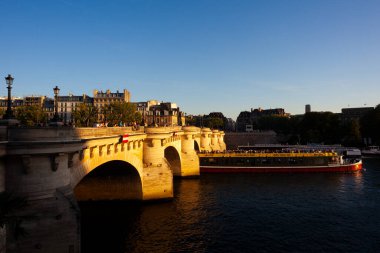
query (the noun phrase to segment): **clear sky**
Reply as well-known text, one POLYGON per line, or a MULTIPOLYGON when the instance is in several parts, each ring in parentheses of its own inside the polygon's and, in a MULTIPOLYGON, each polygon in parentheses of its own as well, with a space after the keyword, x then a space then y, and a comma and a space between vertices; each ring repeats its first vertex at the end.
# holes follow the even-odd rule
MULTIPOLYGON (((47 95, 53 98, 53 86, 58 85, 62 95, 75 94, 92 94, 93 89, 114 91, 126 88, 131 92, 131 100, 135 102, 153 99, 177 103, 183 111, 189 114, 207 114, 213 111, 221 111, 228 117, 235 119, 241 111, 260 107, 265 109, 281 107, 292 114, 303 113, 305 104, 311 104, 312 111, 327 111, 338 112, 345 107, 375 106, 380 103, 380 0, 360 0, 260 0, 118 0, 89 1, 71 0, 0 0, 1 19, 0 26, 0 73, 4 78, 8 73, 15 76, 13 94, 18 96, 33 95, 47 95)), ((5 79, 1 83, 0 96, 6 96, 5 79)))

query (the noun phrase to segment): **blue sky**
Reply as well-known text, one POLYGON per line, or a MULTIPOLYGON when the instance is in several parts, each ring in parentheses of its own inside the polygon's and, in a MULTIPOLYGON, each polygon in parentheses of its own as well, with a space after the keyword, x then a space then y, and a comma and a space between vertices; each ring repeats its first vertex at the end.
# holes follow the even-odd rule
MULTIPOLYGON (((117 91, 125 88, 130 91, 132 101, 144 101, 152 99, 175 102, 188 114, 207 114, 213 111, 221 111, 227 116, 235 119, 241 111, 259 107, 267 109, 280 107, 293 114, 303 113, 305 104, 311 104, 312 111, 327 111, 338 112, 344 107, 376 106, 380 101, 380 1, 340 0, 281 0, 277 1, 231 0, 122 0, 118 1, 42 0, 0 0, 1 19, 0 26, 0 75, 12 74, 15 78, 12 93, 19 96, 32 95, 44 95, 53 96, 53 86, 58 85, 63 96, 71 93, 92 95, 93 89, 117 91)), ((6 96, 5 79, 2 86, 0 96, 6 96)))

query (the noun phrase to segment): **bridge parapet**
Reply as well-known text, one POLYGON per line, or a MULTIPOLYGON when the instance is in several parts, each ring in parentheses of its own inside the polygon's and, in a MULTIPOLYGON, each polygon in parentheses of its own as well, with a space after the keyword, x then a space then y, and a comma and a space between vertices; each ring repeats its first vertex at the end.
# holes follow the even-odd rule
POLYGON ((86 128, 52 127, 48 127, 44 128, 40 127, 32 128, 21 128, 8 128, 8 131, 1 131, 3 140, 6 141, 51 141, 57 140, 58 141, 73 140, 86 139, 96 137, 100 137, 122 135, 128 133, 140 134, 144 133, 144 128, 142 128, 135 130, 131 127, 121 127, 99 128, 86 128))
POLYGON ((57 141, 70 140, 79 139, 75 132, 73 128, 59 128, 55 127, 55 128, 51 127, 43 128, 26 128, 16 127, 14 128, 9 128, 7 133, 6 140, 10 142, 20 141, 24 142, 33 141, 52 141, 56 140, 57 141))
POLYGON ((144 127, 140 127, 137 129, 132 128, 134 127, 108 127, 104 128, 75 128, 75 130, 76 134, 82 138, 95 137, 113 136, 118 135, 122 135, 126 133, 141 134, 145 133, 144 132, 144 127))

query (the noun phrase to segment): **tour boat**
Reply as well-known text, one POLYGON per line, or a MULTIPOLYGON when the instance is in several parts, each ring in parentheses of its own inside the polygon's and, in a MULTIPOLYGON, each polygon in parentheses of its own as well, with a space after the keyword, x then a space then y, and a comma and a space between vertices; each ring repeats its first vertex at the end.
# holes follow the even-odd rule
POLYGON ((368 148, 362 150, 362 154, 365 156, 380 156, 380 150, 379 146, 371 146, 367 147, 368 148))
POLYGON ((352 157, 341 155, 334 151, 292 150, 267 151, 259 150, 240 150, 236 151, 214 152, 203 152, 199 153, 200 165, 200 173, 236 173, 240 172, 259 173, 285 173, 308 172, 353 172, 362 170, 362 160, 358 157, 352 157))

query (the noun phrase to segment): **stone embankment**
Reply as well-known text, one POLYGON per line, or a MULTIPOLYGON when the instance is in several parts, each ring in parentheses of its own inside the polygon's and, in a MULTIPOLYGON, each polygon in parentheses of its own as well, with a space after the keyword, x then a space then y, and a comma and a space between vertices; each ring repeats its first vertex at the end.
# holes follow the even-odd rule
POLYGON ((227 150, 233 150, 237 149, 238 146, 248 145, 263 144, 278 144, 276 132, 272 131, 265 131, 263 132, 226 132, 224 138, 227 148, 227 150))

